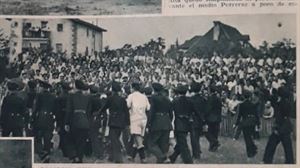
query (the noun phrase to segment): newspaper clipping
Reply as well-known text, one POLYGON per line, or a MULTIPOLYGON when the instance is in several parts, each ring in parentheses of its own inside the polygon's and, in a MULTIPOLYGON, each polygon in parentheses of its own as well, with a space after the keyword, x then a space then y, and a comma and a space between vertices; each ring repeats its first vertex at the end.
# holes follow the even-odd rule
POLYGON ((297 56, 299 52, 299 0, 103 0, 0 0, 0 167, 25 168, 65 168, 76 167, 80 168, 101 167, 225 167, 299 167, 298 122, 298 99, 297 56))

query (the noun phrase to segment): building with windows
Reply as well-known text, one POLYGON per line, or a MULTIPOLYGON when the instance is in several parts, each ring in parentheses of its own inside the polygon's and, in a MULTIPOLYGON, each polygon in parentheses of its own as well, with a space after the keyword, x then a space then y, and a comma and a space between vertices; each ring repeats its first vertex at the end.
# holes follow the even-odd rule
POLYGON ((9 31, 10 37, 10 50, 11 55, 15 55, 27 50, 29 47, 44 48, 50 47, 56 52, 66 52, 68 56, 74 53, 91 54, 102 51, 103 41, 103 32, 106 32, 106 30, 96 25, 86 21, 78 19, 6 19, 6 23, 10 25, 9 31))

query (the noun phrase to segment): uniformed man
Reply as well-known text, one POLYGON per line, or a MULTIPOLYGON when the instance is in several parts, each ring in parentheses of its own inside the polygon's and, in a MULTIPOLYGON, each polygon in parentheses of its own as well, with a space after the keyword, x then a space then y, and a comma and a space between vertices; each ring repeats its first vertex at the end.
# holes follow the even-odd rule
POLYGON ((149 126, 149 132, 148 147, 149 151, 153 153, 156 157, 157 159, 157 163, 166 163, 170 162, 170 161, 167 156, 168 151, 169 147, 169 138, 170 132, 172 129, 172 124, 171 122, 173 118, 172 104, 168 97, 164 96, 162 92, 163 92, 164 89, 162 85, 158 83, 153 83, 152 87, 155 93, 154 94, 151 98, 150 102, 151 106, 150 112, 148 120, 149 126))
POLYGON ((56 98, 51 92, 50 94, 51 85, 45 81, 39 81, 39 85, 41 88, 41 92, 37 94, 37 96, 35 106, 33 112, 33 127, 35 142, 35 148, 42 161, 42 162, 47 163, 50 161, 50 156, 51 144, 51 140, 53 136, 56 108, 56 98))
POLYGON ((285 153, 285 163, 288 164, 295 164, 294 157, 292 143, 291 136, 292 128, 293 128, 290 120, 290 116, 291 110, 290 101, 288 100, 289 94, 286 88, 283 86, 278 89, 278 98, 276 104, 279 110, 275 110, 275 119, 273 131, 269 138, 268 142, 266 146, 264 155, 263 159, 264 163, 269 164, 273 163, 273 158, 277 147, 280 142, 282 143, 285 153))
POLYGON ((28 82, 28 89, 26 102, 27 112, 27 126, 25 126, 26 135, 27 137, 31 137, 33 136, 33 132, 31 124, 32 122, 32 116, 34 105, 35 99, 36 101, 37 91, 37 81, 35 80, 31 80, 29 81, 28 82))
POLYGON ((109 109, 109 124, 108 122, 109 130, 109 136, 111 143, 111 147, 110 160, 114 162, 115 163, 123 163, 121 148, 120 136, 122 132, 125 128, 129 126, 130 122, 129 115, 129 111, 127 105, 126 99, 122 97, 121 96, 121 87, 119 83, 117 82, 113 82, 112 85, 112 92, 113 92, 111 96, 107 98, 107 100, 101 111, 106 114, 106 110, 109 109))
POLYGON ((193 119, 192 130, 190 135, 191 137, 191 141, 193 157, 195 160, 199 160, 200 158, 201 151, 200 146, 200 137, 203 133, 203 128, 205 124, 205 120, 206 106, 206 101, 204 97, 200 94, 201 86, 201 84, 195 82, 191 84, 191 91, 192 95, 191 100, 193 104, 195 110, 193 114, 193 119))
POLYGON ((150 110, 150 104, 147 97, 143 94, 140 91, 140 84, 138 83, 134 83, 133 82, 132 87, 133 92, 128 96, 127 101, 127 105, 130 111, 130 131, 134 139, 134 148, 133 155, 135 153, 134 150, 138 152, 140 157, 141 163, 145 163, 146 162, 146 158, 144 149, 143 138, 146 130, 147 120, 147 111, 150 110))
POLYGON ((192 102, 186 96, 187 90, 188 90, 187 86, 183 85, 179 85, 176 90, 176 91, 179 95, 173 100, 172 104, 175 116, 175 130, 174 132, 176 140, 176 145, 174 151, 174 152, 170 157, 171 162, 174 163, 180 154, 182 159, 185 164, 192 164, 193 162, 189 148, 187 142, 187 136, 188 134, 191 130, 191 123, 192 115, 194 112, 194 108, 192 102))
POLYGON ((25 125, 26 104, 26 103, 23 99, 18 96, 18 90, 21 90, 20 86, 21 86, 17 81, 12 80, 8 81, 7 86, 9 91, 8 95, 4 97, 1 108, 0 125, 2 128, 2 135, 3 137, 7 137, 11 135, 15 137, 22 137, 23 135, 23 129, 25 125))
POLYGON ((205 117, 206 125, 207 123, 208 130, 205 136, 208 140, 210 145, 209 147, 209 151, 213 152, 217 151, 217 150, 220 145, 218 139, 220 128, 221 116, 222 106, 222 102, 220 96, 218 92, 218 88, 216 86, 212 86, 210 89, 211 94, 208 98, 207 103, 207 109, 205 117))
POLYGON ((91 100, 91 104, 92 118, 91 125, 90 136, 92 147, 92 151, 94 156, 99 159, 103 159, 104 156, 103 155, 104 147, 102 142, 102 138, 103 138, 105 133, 103 127, 106 127, 102 124, 103 122, 105 116, 106 118, 106 112, 104 112, 100 114, 99 111, 103 105, 103 102, 100 97, 99 91, 99 87, 92 85, 90 88, 91 100))
POLYGON ((75 83, 75 87, 76 89, 74 93, 70 94, 70 95, 67 101, 67 104, 65 120, 65 130, 71 134, 72 140, 70 143, 72 144, 74 149, 75 149, 75 153, 73 157, 72 156, 73 163, 83 163, 83 158, 86 144, 90 127, 91 109, 91 101, 90 96, 84 94, 83 91, 87 91, 89 87, 84 82, 80 80, 76 80, 75 83))
POLYGON ((72 89, 70 86, 70 84, 66 82, 61 82, 60 85, 61 91, 57 98, 56 106, 57 106, 56 118, 57 122, 57 127, 58 133, 60 137, 60 141, 59 148, 62 150, 63 156, 68 157, 71 155, 72 151, 71 147, 68 142, 68 138, 69 139, 68 135, 64 128, 64 124, 66 112, 67 102, 69 94, 69 93, 72 89))
POLYGON ((244 102, 242 102, 239 106, 239 110, 236 123, 233 127, 239 126, 242 130, 244 138, 246 145, 247 156, 250 158, 254 157, 257 153, 257 148, 254 142, 253 138, 255 131, 255 127, 260 125, 258 111, 256 106, 252 101, 251 96, 252 98, 251 92, 245 91, 244 94, 244 102))

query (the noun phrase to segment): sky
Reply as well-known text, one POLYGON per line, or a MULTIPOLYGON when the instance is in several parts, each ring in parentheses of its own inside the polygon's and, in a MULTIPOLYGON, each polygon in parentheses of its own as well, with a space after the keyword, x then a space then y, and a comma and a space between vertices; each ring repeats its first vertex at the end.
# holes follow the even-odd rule
POLYGON ((104 46, 109 46, 113 49, 122 47, 125 43, 133 44, 134 46, 143 44, 149 41, 151 38, 156 39, 159 37, 163 37, 166 41, 167 48, 178 39, 180 44, 196 35, 204 35, 209 29, 213 27, 213 21, 217 20, 237 28, 241 33, 250 35, 250 43, 256 47, 260 45, 264 40, 270 43, 273 43, 284 38, 291 38, 293 42, 296 42, 296 15, 290 14, 258 14, 256 15, 245 15, 201 16, 169 16, 159 17, 155 16, 147 17, 125 17, 113 18, 113 17, 90 20, 107 30, 104 34, 104 46), (278 23, 282 23, 282 27, 278 27, 278 23))

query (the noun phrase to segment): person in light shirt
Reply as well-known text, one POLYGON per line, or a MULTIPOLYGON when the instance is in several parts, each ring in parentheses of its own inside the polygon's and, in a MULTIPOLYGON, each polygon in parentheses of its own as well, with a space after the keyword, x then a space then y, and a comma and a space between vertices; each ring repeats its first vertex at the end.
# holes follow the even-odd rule
MULTIPOLYGON (((145 164, 146 160, 143 142, 143 138, 146 130, 147 118, 146 112, 150 110, 150 104, 148 98, 138 90, 140 90, 140 84, 136 83, 132 83, 132 88, 133 92, 128 96, 127 101, 127 105, 129 109, 130 119, 130 131, 134 139, 134 151, 137 151, 139 154, 141 162, 145 164)), ((137 152, 132 152, 135 153, 137 152)))

